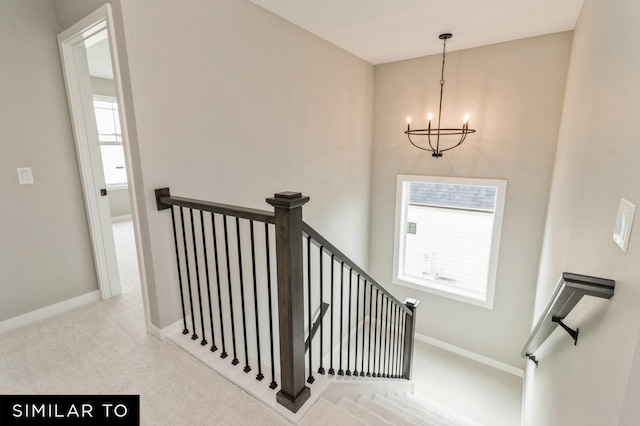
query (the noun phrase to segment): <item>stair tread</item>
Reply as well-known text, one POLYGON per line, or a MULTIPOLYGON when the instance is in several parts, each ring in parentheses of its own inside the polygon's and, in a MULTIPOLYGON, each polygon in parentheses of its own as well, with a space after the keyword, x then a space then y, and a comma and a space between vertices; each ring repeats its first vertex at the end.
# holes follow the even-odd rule
POLYGON ((352 414, 364 422, 368 425, 373 426, 393 426, 393 423, 385 419, 364 407, 349 399, 342 396, 338 402, 338 406, 344 409, 352 414))
POLYGON ((444 417, 448 422, 447 424, 454 426, 480 426, 482 424, 456 411, 426 399, 421 399, 411 395, 403 395, 400 399, 397 395, 394 399, 399 399, 406 404, 411 406, 420 411, 433 413, 439 417, 444 417))
POLYGON ((367 424, 342 408, 334 404, 323 398, 320 398, 313 406, 305 416, 299 423, 300 426, 323 426, 328 424, 332 424, 348 426, 366 426, 367 424))
POLYGON ((432 407, 428 407, 409 400, 403 395, 388 395, 387 398, 398 405, 408 410, 413 411, 420 415, 422 415, 429 420, 436 424, 444 426, 456 426, 462 423, 457 422, 456 416, 452 416, 446 413, 432 407))
POLYGON ((388 399, 381 395, 374 395, 373 401, 381 405, 391 411, 403 417, 412 423, 412 424, 424 426, 445 426, 445 423, 434 421, 428 417, 405 408, 388 399))
POLYGON ((376 402, 371 399, 364 396, 360 396, 357 401, 357 403, 381 417, 397 426, 409 426, 415 424, 399 414, 392 411, 376 402))

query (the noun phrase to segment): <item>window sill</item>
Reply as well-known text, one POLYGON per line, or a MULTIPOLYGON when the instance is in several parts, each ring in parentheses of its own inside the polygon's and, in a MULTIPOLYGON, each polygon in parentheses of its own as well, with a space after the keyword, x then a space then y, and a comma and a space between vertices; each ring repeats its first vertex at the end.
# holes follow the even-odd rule
POLYGON ((128 189, 128 183, 119 183, 115 184, 107 184, 107 190, 123 190, 128 189))
POLYGON ((393 280, 394 284, 414 289, 420 291, 463 302, 488 309, 493 309, 493 300, 480 299, 478 295, 472 292, 450 286, 447 285, 434 280, 421 280, 419 283, 418 280, 408 276, 401 276, 393 280))

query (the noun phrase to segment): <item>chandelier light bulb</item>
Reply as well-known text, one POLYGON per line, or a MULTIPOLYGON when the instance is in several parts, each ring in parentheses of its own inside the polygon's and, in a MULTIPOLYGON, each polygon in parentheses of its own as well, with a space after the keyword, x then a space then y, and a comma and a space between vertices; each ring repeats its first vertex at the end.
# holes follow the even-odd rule
POLYGON ((469 120, 470 116, 468 113, 464 115, 463 120, 463 124, 467 124, 469 120))
POLYGON ((407 124, 410 124, 411 122, 411 117, 407 117, 407 124))
POLYGON ((428 121, 431 121, 433 117, 433 114, 432 113, 428 113, 427 116, 428 121))

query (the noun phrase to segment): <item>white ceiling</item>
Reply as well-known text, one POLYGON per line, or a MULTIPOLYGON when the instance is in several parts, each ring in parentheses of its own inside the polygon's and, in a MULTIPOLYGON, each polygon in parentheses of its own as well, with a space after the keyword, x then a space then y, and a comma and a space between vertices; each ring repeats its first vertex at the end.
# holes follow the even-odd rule
POLYGON ((442 49, 442 44, 437 35, 447 32, 453 33, 453 39, 447 43, 447 51, 463 49, 574 29, 583 0, 249 0, 254 3, 340 47, 373 64, 383 63, 440 53, 442 49))

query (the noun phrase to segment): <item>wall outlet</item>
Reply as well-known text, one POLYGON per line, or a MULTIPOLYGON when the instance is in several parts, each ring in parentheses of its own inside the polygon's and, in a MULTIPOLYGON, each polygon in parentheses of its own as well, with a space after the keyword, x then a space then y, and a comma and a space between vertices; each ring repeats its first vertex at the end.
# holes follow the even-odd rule
POLYGON ((613 239, 623 252, 627 252, 628 243, 634 217, 635 209, 635 205, 624 199, 621 199, 618 212, 613 234, 613 239))
POLYGON ((34 180, 32 170, 30 167, 25 167, 21 168, 17 168, 17 171, 19 184, 34 184, 34 180))

